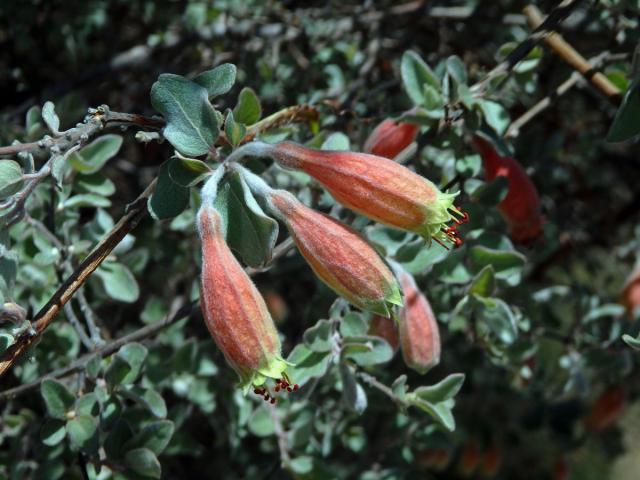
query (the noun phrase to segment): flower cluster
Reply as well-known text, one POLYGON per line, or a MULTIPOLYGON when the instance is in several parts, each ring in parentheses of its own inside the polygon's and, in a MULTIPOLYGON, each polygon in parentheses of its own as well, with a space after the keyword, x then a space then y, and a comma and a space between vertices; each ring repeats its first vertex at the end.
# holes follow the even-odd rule
MULTIPOLYGON (((289 192, 271 188, 263 179, 233 161, 249 155, 273 158, 282 167, 299 170, 311 175, 342 205, 383 224, 419 234, 428 241, 432 239, 444 245, 448 243, 458 246, 462 243, 455 226, 466 221, 467 216, 452 205, 455 195, 441 192, 433 183, 390 159, 364 153, 319 151, 289 142, 273 144, 253 142, 235 150, 204 186, 197 220, 202 246, 202 276, 201 293, 204 318, 211 335, 229 363, 238 374, 245 392, 250 388, 267 401, 275 404, 275 394, 282 391, 292 392, 299 389, 286 374, 287 363, 282 358, 279 336, 264 300, 226 244, 220 214, 214 206, 218 183, 225 172, 231 170, 239 174, 247 188, 254 193, 263 207, 286 226, 299 251, 320 280, 354 306, 372 313, 391 335, 395 333, 408 366, 422 373, 439 362, 440 344, 437 325, 427 301, 418 290, 411 276, 405 272, 399 277, 406 300, 404 304, 399 283, 391 269, 368 242, 357 232, 334 218, 307 207, 289 192), (267 384, 267 378, 274 382, 273 392, 267 384)), ((395 141, 394 150, 413 140, 418 129, 383 125, 377 130, 395 141)), ((383 139, 369 142, 373 151, 381 151, 383 139)))

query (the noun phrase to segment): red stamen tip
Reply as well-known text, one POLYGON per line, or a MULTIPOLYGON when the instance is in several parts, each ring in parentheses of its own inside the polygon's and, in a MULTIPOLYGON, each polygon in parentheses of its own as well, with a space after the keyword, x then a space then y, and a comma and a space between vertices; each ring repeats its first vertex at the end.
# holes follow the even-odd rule
POLYGON ((293 388, 294 392, 297 391, 298 391, 299 387, 299 385, 298 384, 294 384, 293 388))
POLYGON ((270 402, 271 404, 275 404, 276 402, 276 398, 271 398, 270 402))

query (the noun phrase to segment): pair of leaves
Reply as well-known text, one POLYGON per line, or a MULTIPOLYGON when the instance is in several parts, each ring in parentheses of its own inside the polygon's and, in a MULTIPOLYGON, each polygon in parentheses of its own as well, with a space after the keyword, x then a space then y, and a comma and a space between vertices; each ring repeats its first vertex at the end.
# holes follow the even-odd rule
POLYGON ((119 351, 112 357, 111 362, 105 373, 105 379, 111 391, 120 385, 130 384, 136 381, 140 374, 144 365, 148 351, 146 347, 138 343, 132 343, 122 346, 119 351))
POLYGON ((97 450, 98 444, 98 422, 97 417, 101 411, 97 396, 91 393, 76 399, 75 395, 62 383, 53 379, 45 379, 41 385, 41 394, 45 402, 48 414, 52 418, 42 427, 41 438, 46 445, 53 446, 61 442, 64 438, 68 438, 71 449, 75 451, 81 450, 97 450))
POLYGON ((416 407, 426 412, 445 428, 449 431, 455 430, 455 420, 452 413, 452 409, 455 404, 454 398, 461 388, 466 375, 457 373, 450 375, 435 385, 419 387, 412 392, 407 393, 406 380, 406 376, 402 376, 397 379, 392 386, 393 392, 407 405, 416 407))
POLYGON ((182 154, 190 156, 201 156, 212 150, 219 133, 219 121, 217 113, 210 102, 210 98, 226 93, 234 85, 236 74, 235 66, 228 64, 223 64, 210 71, 204 72, 191 80, 176 74, 162 74, 153 85, 151 91, 151 101, 154 108, 164 116, 166 123, 163 133, 164 137, 182 154))
POLYGON ((161 420, 148 423, 138 432, 134 433, 129 423, 121 419, 115 423, 114 427, 109 433, 104 445, 105 451, 110 460, 118 460, 131 472, 142 477, 161 478, 161 465, 157 458, 167 447, 175 431, 175 426, 173 422, 168 420, 161 420))

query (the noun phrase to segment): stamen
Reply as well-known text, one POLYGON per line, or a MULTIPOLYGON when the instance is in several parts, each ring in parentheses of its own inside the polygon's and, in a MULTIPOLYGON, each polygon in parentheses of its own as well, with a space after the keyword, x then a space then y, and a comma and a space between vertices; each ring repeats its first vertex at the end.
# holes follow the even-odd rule
POLYGON ((448 251, 451 249, 436 237, 432 237, 433 240, 444 248, 448 251))
POLYGON ((447 209, 448 213, 452 216, 452 220, 458 225, 461 225, 468 222, 469 218, 469 214, 454 207, 450 207, 452 208, 447 209), (461 218, 456 218, 456 216, 458 216, 461 218))
POLYGON ((456 226, 451 227, 442 227, 441 232, 445 234, 448 240, 453 243, 456 248, 460 247, 463 243, 463 240, 459 237, 459 233, 456 226))

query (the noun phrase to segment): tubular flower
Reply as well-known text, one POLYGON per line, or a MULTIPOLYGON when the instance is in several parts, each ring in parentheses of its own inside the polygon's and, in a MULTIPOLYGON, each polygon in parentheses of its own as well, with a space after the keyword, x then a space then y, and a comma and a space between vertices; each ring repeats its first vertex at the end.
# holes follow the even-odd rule
POLYGON ((286 389, 290 391, 298 388, 291 384, 285 372, 287 364, 281 357, 281 346, 277 331, 263 299, 255 286, 227 246, 222 231, 220 214, 213 207, 203 203, 198 213, 197 224, 202 246, 201 305, 206 326, 229 364, 239 374, 241 387, 245 393, 253 386, 255 393, 274 403, 275 399, 270 393, 265 384, 267 378, 274 378, 276 385, 275 390, 286 389))
POLYGON ((601 431, 611 426, 617 421, 624 409, 626 403, 624 390, 621 387, 617 386, 609 389, 604 392, 598 397, 585 421, 585 426, 592 431, 601 431))
POLYGON ((629 316, 633 316, 637 308, 640 307, 640 267, 637 267, 631 274, 627 280, 622 294, 621 301, 622 304, 626 309, 629 316))
POLYGON ((419 130, 419 126, 414 124, 399 122, 390 119, 386 119, 379 123, 366 140, 363 148, 364 152, 390 159, 395 158, 415 140, 419 130))
POLYGON ((314 178, 340 203, 350 209, 385 225, 417 233, 428 240, 433 239, 442 244, 448 241, 458 246, 462 243, 455 227, 446 227, 447 222, 464 223, 468 217, 452 205, 456 194, 444 194, 430 181, 394 161, 374 155, 344 151, 324 151, 308 148, 292 142, 283 142, 272 145, 259 142, 252 142, 236 150, 230 158, 246 155, 266 156, 273 159, 282 167, 303 171, 314 178))
POLYGON ((399 276, 400 283, 405 297, 405 304, 400 313, 400 323, 399 328, 400 344, 405 364, 414 370, 422 374, 438 364, 440 360, 441 346, 438 325, 430 305, 425 296, 419 291, 414 279, 409 273, 403 271, 399 276))
POLYGON ((390 318, 379 315, 374 315, 371 319, 369 327, 369 334, 375 336, 382 338, 389 344, 394 352, 395 353, 399 346, 399 338, 397 325, 390 318))
POLYGON ((473 139, 474 146, 481 156, 485 170, 485 177, 488 182, 499 176, 507 177, 508 183, 508 193, 498 206, 509 227, 511 237, 516 241, 525 243, 534 239, 541 234, 543 220, 540 210, 540 200, 535 186, 520 164, 514 158, 501 156, 489 142, 476 134, 473 139))
POLYGON ((488 478, 494 478, 498 473, 502 464, 502 453, 500 448, 497 444, 493 443, 488 448, 482 455, 480 470, 483 477, 488 478))
POLYGON ((319 278, 339 295, 359 308, 388 317, 393 314, 393 305, 402 306, 401 294, 396 280, 392 272, 371 246, 355 231, 329 216, 315 211, 305 206, 287 191, 269 189, 265 196, 268 209, 285 224, 300 252, 319 278))

